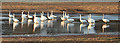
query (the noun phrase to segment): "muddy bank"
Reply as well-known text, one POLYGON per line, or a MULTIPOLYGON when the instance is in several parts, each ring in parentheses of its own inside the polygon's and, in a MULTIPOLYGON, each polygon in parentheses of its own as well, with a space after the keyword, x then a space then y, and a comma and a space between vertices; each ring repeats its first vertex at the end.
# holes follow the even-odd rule
POLYGON ((47 36, 41 37, 11 37, 1 38, 3 43, 5 42, 6 43, 20 43, 20 42, 24 43, 33 42, 33 43, 38 42, 48 42, 53 43, 56 42, 54 43, 59 42, 69 43, 67 42, 73 43, 77 43, 81 42, 88 43, 88 42, 92 43, 101 42, 99 43, 104 42, 106 42, 115 43, 119 41, 120 40, 119 35, 72 35, 68 36, 59 36, 55 37, 51 36, 52 37, 47 36))
POLYGON ((107 13, 116 14, 114 13, 118 14, 119 13, 118 10, 119 9, 118 6, 118 2, 3 2, 2 5, 2 13, 8 13, 9 9, 10 10, 14 13, 21 13, 22 10, 26 11, 25 12, 26 14, 28 10, 29 11, 32 13, 37 12, 37 13, 41 13, 41 11, 44 11, 46 13, 47 12, 54 11, 54 13, 62 13, 62 11, 67 11, 67 13, 107 13))

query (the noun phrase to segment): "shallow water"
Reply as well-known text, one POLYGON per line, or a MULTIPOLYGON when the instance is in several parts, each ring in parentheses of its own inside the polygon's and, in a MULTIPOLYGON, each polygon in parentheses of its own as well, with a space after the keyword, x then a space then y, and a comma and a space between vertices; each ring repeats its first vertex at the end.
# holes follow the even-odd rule
MULTIPOLYGON (((12 21, 12 18, 10 18, 9 19, 8 14, 2 14, 2 17, 0 17, 1 21, 0 20, 0 24, 2 24, 2 35, 23 35, 21 36, 27 35, 31 35, 35 36, 33 35, 42 36, 53 36, 57 35, 55 36, 64 35, 77 35, 92 34, 97 34, 95 35, 99 34, 103 34, 116 35, 119 33, 118 30, 118 28, 119 30, 118 25, 120 25, 120 23, 118 22, 111 22, 107 24, 106 24, 102 22, 96 22, 96 23, 92 25, 87 23, 83 24, 82 24, 79 22, 73 22, 71 23, 67 21, 54 20, 50 20, 42 21, 38 24, 35 24, 32 19, 27 19, 21 20, 21 18, 19 17, 16 18, 20 19, 20 22, 17 23, 12 21)), ((105 15, 105 18, 111 20, 118 20, 118 14, 113 14, 115 15, 105 15)), ((94 14, 93 13, 92 18, 96 20, 100 20, 102 19, 102 15, 98 14, 94 14)), ((74 18, 79 19, 79 14, 71 14, 69 15, 73 17, 70 18, 74 18)), ((82 19, 87 19, 88 15, 89 14, 84 14, 86 15, 82 15, 82 19)), ((56 14, 54 15, 60 16, 63 14, 56 14)), ((20 14, 19 14, 15 16, 20 16, 20 14)), ((36 15, 39 16, 39 14, 36 15)))

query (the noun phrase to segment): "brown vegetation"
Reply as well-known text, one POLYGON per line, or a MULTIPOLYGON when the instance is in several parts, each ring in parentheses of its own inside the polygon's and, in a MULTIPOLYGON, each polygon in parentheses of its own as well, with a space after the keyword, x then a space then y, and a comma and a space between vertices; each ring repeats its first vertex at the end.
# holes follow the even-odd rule
POLYGON ((22 11, 20 10, 25 10, 26 11, 30 10, 30 12, 39 12, 40 14, 41 11, 45 11, 45 12, 53 10, 55 13, 62 13, 63 10, 65 10, 69 13, 118 13, 118 8, 119 10, 118 6, 118 2, 3 2, 2 5, 2 12, 4 13, 9 11, 7 10, 13 10, 11 11, 15 13, 19 13, 22 11))

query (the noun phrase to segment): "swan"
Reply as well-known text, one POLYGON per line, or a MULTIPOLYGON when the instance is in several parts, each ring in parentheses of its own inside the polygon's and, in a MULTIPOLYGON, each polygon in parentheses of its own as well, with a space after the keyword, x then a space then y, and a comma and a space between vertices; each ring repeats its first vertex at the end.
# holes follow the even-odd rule
POLYGON ((12 16, 10 10, 9 12, 9 17, 13 17, 13 14, 12 16))
POLYGON ((63 11, 63 17, 62 15, 61 20, 64 20, 62 21, 67 20, 65 16, 64 15, 65 11, 63 11))
POLYGON ((86 20, 82 20, 81 17, 81 13, 80 15, 80 22, 84 23, 88 22, 86 20))
POLYGON ((53 15, 53 11, 51 11, 51 13, 50 17, 52 17, 56 18, 58 16, 53 15))
POLYGON ((75 20, 71 18, 68 18, 67 21, 72 22, 75 20))
POLYGON ((13 14, 13 21, 15 22, 19 22, 19 20, 15 18, 15 14, 13 14))
POLYGON ((34 18, 34 23, 39 23, 41 19, 40 17, 36 17, 36 11, 34 15, 33 14, 34 18))
POLYGON ((47 20, 47 17, 44 16, 44 12, 42 11, 41 15, 41 19, 42 21, 47 20))
POLYGON ((28 10, 28 18, 32 18, 34 17, 30 15, 28 10))
POLYGON ((21 22, 21 26, 23 29, 23 26, 26 22, 27 24, 27 19, 22 19, 21 22))
POLYGON ((95 23, 95 20, 91 18, 91 13, 89 18, 88 16, 88 22, 91 23, 95 23))
POLYGON ((106 23, 111 21, 109 20, 104 18, 104 13, 103 16, 102 21, 106 23))
POLYGON ((109 25, 105 24, 103 24, 102 29, 104 33, 104 29, 110 27, 109 25))
POLYGON ((48 19, 50 19, 51 20, 55 18, 51 16, 49 16, 49 11, 47 14, 48 19))
POLYGON ((28 15, 24 14, 23 15, 24 11, 22 11, 22 15, 21 17, 22 19, 27 18, 25 17, 28 15))

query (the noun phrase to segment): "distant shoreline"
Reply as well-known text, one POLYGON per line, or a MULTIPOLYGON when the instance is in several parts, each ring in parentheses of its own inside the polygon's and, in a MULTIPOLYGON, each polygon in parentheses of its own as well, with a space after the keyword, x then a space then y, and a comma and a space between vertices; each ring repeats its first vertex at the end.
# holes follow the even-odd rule
POLYGON ((117 7, 119 6, 118 3, 120 2, 2 2, 2 10, 0 10, 2 14, 3 13, 8 13, 9 9, 12 13, 21 13, 22 10, 26 11, 25 12, 26 14, 28 10, 29 11, 32 13, 37 12, 37 13, 41 13, 43 10, 45 13, 49 12, 54 11, 54 13, 62 13, 62 11, 66 11, 66 12, 71 14, 78 13, 82 13, 86 14, 93 13, 102 14, 100 13, 111 14, 120 14, 118 10, 119 8, 120 10, 120 8, 117 7))

